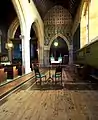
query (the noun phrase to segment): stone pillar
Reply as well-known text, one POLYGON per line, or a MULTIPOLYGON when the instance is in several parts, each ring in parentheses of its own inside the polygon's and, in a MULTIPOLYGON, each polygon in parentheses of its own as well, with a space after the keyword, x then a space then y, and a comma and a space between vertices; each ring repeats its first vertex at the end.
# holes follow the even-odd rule
POLYGON ((74 45, 70 44, 69 53, 69 65, 72 65, 73 63, 73 46, 74 45))
POLYGON ((44 50, 44 66, 46 66, 46 68, 49 64, 49 50, 44 50))
POLYGON ((12 42, 10 41, 9 40, 6 44, 6 46, 5 46, 8 51, 8 57, 11 64, 12 64, 12 60, 13 54, 12 53, 13 47, 14 47, 12 42))
POLYGON ((40 65, 40 67, 44 66, 44 60, 43 56, 44 58, 43 50, 43 46, 40 46, 38 52, 38 58, 40 65))
POLYGON ((8 57, 11 64, 12 64, 12 48, 8 49, 8 57))
POLYGON ((29 34, 24 35, 26 36, 21 36, 22 42, 22 65, 24 66, 25 70, 25 74, 26 74, 30 72, 31 72, 30 63, 30 38, 29 34))

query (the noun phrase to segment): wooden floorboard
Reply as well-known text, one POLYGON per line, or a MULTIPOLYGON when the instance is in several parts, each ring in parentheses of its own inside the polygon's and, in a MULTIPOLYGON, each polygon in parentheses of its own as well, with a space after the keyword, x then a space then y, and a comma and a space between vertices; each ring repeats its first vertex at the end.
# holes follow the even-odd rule
MULTIPOLYGON (((44 90, 41 88, 39 89, 36 85, 30 89, 26 90, 23 90, 16 93, 14 93, 6 99, 5 103, 1 104, 0 109, 0 120, 98 120, 98 90, 93 90, 84 89, 86 90, 80 89, 82 90, 76 89, 70 89, 66 88, 65 89, 66 85, 61 89, 50 89, 44 90), (33 88, 35 87, 36 89, 33 88)), ((66 82, 72 82, 72 78, 68 72, 64 72, 63 70, 64 80, 63 78, 63 83, 66 84, 66 82)))

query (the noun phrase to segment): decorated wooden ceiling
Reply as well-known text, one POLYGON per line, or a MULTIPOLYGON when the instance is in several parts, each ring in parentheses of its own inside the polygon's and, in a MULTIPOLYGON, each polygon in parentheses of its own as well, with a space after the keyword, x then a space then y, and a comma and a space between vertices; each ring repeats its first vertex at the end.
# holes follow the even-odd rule
POLYGON ((77 9, 81 1, 82 0, 33 0, 42 18, 43 19, 45 15, 50 9, 56 5, 60 5, 67 9, 71 14, 73 18, 74 19, 77 9))

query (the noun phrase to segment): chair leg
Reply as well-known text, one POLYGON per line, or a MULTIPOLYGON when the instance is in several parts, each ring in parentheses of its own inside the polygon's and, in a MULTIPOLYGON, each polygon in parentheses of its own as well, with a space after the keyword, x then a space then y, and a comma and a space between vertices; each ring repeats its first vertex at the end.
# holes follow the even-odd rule
POLYGON ((40 79, 40 86, 41 84, 41 77, 40 79))
POLYGON ((35 81, 37 85, 37 78, 35 78, 35 81))

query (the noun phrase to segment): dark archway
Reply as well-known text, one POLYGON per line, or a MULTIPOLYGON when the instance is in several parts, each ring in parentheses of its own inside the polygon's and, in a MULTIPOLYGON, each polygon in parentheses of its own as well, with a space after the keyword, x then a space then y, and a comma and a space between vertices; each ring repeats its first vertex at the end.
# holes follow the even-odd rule
POLYGON ((68 64, 69 60, 69 54, 68 47, 64 39, 60 37, 58 37, 55 39, 54 40, 51 45, 50 50, 50 57, 49 55, 50 59, 50 64, 51 62, 51 57, 54 57, 54 60, 57 61, 58 61, 58 58, 61 57, 62 59, 62 64, 68 64), (59 45, 55 46, 55 42, 59 43, 57 44, 59 45))
POLYGON ((17 63, 21 62, 22 64, 22 42, 20 38, 20 33, 21 35, 20 29, 20 25, 19 25, 16 31, 13 39, 10 40, 12 41, 14 48, 13 46, 12 55, 12 63, 16 64, 15 63, 17 64, 17 63))
POLYGON ((38 61, 38 50, 37 52, 38 48, 38 39, 36 35, 36 33, 34 29, 34 22, 31 27, 30 34, 30 62, 31 64, 36 61, 37 63, 38 61))
MULTIPOLYGON (((20 38, 21 33, 20 29, 20 25, 19 25, 15 33, 14 38, 13 40, 12 38, 13 46, 14 44, 13 53, 13 58, 12 59, 13 63, 18 63, 19 61, 22 62, 22 42, 20 38)), ((38 61, 38 54, 37 47, 38 49, 37 39, 35 31, 33 27, 33 23, 30 31, 30 63, 35 62, 33 61, 38 61)))

